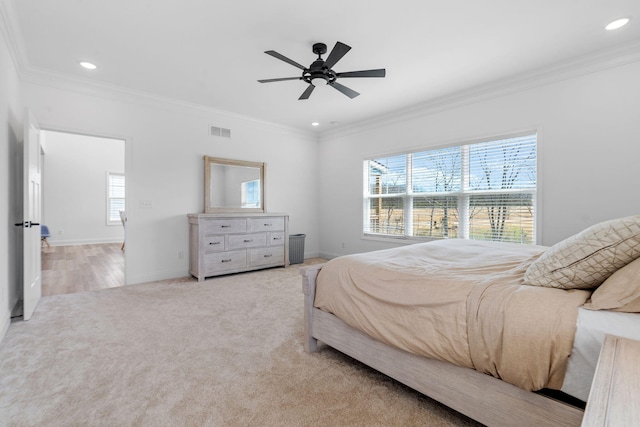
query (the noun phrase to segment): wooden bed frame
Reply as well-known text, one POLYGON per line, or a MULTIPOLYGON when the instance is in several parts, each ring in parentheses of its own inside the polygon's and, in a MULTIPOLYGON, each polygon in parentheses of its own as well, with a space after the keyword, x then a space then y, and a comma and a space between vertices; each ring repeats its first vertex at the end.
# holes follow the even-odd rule
POLYGON ((384 344, 351 327, 335 316, 314 307, 316 277, 324 264, 301 267, 303 291, 305 295, 304 311, 305 351, 311 353, 316 351, 318 340, 445 405, 485 425, 496 426, 530 425, 535 426, 580 426, 584 413, 582 409, 540 394, 527 391, 493 377, 468 368, 461 367, 445 362, 414 355, 384 344))

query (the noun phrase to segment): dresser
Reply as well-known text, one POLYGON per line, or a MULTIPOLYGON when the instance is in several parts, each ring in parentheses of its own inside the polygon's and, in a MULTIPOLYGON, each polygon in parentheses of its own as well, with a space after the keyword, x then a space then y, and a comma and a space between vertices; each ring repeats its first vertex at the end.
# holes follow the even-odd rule
POLYGON ((188 214, 190 247, 189 258, 189 273, 201 281, 208 277, 272 267, 288 265, 288 215, 280 213, 253 213, 251 214, 188 214))

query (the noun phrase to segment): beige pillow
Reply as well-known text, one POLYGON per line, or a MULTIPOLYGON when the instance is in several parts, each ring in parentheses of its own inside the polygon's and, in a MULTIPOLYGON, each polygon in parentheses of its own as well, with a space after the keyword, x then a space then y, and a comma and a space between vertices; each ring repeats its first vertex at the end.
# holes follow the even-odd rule
POLYGON ((640 215, 636 215, 600 223, 588 228, 581 232, 558 243, 547 250, 527 269, 524 278, 526 284, 536 286, 552 287, 566 289, 589 289, 597 287, 613 273, 640 256, 640 215))
POLYGON ((607 309, 615 311, 632 312, 640 312, 640 259, 637 259, 614 273, 593 292, 590 302, 586 303, 583 307, 593 310, 600 310, 607 309))

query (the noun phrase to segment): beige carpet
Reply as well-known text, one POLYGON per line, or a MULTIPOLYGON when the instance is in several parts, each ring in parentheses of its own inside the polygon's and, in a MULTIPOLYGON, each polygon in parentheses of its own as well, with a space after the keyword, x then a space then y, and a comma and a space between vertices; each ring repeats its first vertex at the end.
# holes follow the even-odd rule
POLYGON ((216 278, 199 283, 191 279, 159 282, 42 298, 31 321, 12 323, 6 336, 0 344, 0 425, 21 426, 338 426, 428 426, 477 425, 472 421, 325 346, 316 354, 305 354, 302 348, 302 305, 301 280, 296 266, 216 278))

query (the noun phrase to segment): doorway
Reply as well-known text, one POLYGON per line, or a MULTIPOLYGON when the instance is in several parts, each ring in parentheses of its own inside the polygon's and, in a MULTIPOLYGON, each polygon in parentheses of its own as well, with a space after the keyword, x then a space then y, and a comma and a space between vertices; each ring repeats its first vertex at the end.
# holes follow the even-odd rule
POLYGON ((42 230, 42 296, 89 291, 125 285, 125 190, 125 140, 56 131, 42 130, 41 140, 43 148, 42 201, 42 230))

